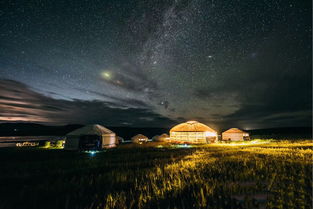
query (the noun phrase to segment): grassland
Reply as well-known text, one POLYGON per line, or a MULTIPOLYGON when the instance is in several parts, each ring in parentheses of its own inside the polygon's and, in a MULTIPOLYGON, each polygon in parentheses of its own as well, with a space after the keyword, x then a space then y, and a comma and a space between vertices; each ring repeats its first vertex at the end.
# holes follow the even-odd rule
POLYGON ((88 153, 68 152, 56 149, 18 148, 0 149, 0 208, 65 208, 69 209, 78 208, 176 208, 180 209, 199 208, 293 208, 297 209, 306 208, 312 208, 312 169, 313 145, 312 141, 267 141, 256 140, 249 142, 187 147, 156 143, 151 143, 144 146, 125 145, 118 148, 94 154, 88 153))

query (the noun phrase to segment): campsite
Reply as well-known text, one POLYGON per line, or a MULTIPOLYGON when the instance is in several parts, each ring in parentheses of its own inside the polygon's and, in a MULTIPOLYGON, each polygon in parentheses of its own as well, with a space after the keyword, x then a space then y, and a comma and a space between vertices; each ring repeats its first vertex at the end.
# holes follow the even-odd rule
POLYGON ((0 209, 313 209, 312 66, 312 0, 77 0, 3 0, 0 9, 0 209))

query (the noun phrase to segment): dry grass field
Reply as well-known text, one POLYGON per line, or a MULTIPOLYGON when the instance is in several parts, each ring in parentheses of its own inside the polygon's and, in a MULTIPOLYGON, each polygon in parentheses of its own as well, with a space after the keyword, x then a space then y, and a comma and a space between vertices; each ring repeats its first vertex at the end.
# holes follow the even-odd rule
POLYGON ((173 145, 162 143, 150 143, 143 145, 122 145, 118 148, 96 153, 68 152, 59 149, 27 148, 3 148, 0 153, 1 168, 0 177, 0 208, 65 208, 69 209, 78 208, 175 208, 179 209, 200 208, 292 208, 299 209, 312 207, 312 170, 313 144, 311 140, 284 141, 254 140, 249 142, 226 143, 198 146, 173 145))

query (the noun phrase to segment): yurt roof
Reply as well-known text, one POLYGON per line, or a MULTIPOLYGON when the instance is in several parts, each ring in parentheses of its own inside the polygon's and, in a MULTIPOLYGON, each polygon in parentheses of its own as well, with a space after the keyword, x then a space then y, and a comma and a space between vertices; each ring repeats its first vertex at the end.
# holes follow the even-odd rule
POLYGON ((173 127, 170 131, 171 132, 215 132, 216 134, 216 131, 206 125, 196 121, 187 121, 187 122, 179 124, 173 127))
POLYGON ((110 130, 100 125, 96 124, 91 124, 93 125, 88 125, 81 128, 75 130, 67 134, 68 135, 98 135, 100 136, 106 134, 110 134, 115 133, 110 130))
POLYGON ((133 138, 148 138, 148 137, 142 134, 138 134, 132 137, 133 138))
POLYGON ((247 133, 237 128, 232 128, 230 129, 229 129, 226 131, 222 133, 247 133))
POLYGON ((151 138, 155 139, 163 138, 167 138, 170 136, 168 134, 164 133, 160 135, 156 135, 151 138))

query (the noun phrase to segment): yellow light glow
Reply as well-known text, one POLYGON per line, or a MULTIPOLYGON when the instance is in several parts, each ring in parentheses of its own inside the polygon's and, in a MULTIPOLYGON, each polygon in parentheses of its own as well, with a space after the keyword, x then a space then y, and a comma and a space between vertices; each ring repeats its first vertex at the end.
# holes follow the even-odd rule
POLYGON ((217 136, 217 134, 213 132, 205 132, 205 136, 217 136))
POLYGON ((107 71, 103 71, 101 74, 101 75, 103 78, 108 80, 112 78, 112 76, 111 72, 107 71))
POLYGON ((256 145, 269 144, 272 142, 269 140, 251 140, 253 141, 238 142, 222 143, 214 144, 217 146, 243 146, 256 145))

